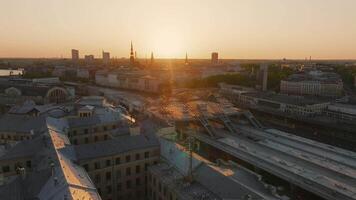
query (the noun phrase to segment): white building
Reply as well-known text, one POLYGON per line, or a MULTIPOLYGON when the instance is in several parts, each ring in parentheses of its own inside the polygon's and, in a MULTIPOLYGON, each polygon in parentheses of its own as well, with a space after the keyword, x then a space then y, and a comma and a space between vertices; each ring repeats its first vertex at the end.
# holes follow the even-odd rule
POLYGON ((324 96, 337 97, 343 95, 343 83, 341 79, 338 74, 327 72, 316 71, 312 71, 307 73, 307 72, 296 74, 290 76, 286 79, 281 81, 280 88, 281 93, 295 95, 305 95, 324 96))
POLYGON ((162 81, 159 79, 155 77, 149 75, 141 74, 126 72, 116 72, 98 71, 95 76, 95 80, 96 84, 103 86, 107 86, 116 88, 120 88, 134 90, 143 91, 151 93, 156 93, 160 92, 161 88, 162 81))

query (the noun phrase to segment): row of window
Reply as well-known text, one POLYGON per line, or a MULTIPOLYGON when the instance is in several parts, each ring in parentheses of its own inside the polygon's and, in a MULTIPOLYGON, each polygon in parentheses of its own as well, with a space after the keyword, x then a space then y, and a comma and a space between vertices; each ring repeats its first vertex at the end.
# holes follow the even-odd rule
MULTIPOLYGON (((72 143, 75 145, 78 145, 79 144, 78 139, 72 139, 72 143)), ((94 137, 94 142, 96 142, 100 141, 99 137, 100 136, 96 135, 94 137)), ((90 138, 86 137, 84 139, 84 144, 88 144, 89 143, 89 139, 90 138)), ((103 140, 108 140, 108 136, 106 133, 103 138, 103 140)))
POLYGON ((148 176, 149 183, 150 187, 151 185, 152 187, 153 188, 149 187, 149 194, 152 199, 153 200, 162 200, 161 196, 165 197, 163 198, 166 199, 173 200, 177 200, 177 198, 174 199, 174 198, 171 192, 168 192, 167 186, 162 184, 159 179, 156 179, 150 172, 148 176), (157 190, 157 194, 156 196, 156 192, 157 190))
MULTIPOLYGON (((112 179, 112 175, 111 171, 109 171, 105 173, 105 176, 106 182, 110 182, 112 179)), ((133 174, 131 168, 132 167, 127 167, 125 171, 125 176, 131 176, 133 174)), ((101 182, 101 176, 98 172, 98 174, 96 174, 94 179, 96 184, 102 183, 101 182)), ((141 167, 140 165, 136 165, 135 170, 135 174, 140 174, 141 172, 141 167)), ((122 177, 122 173, 120 169, 119 169, 117 170, 116 171, 116 178, 119 179, 122 177)), ((145 165, 145 171, 146 171, 149 165, 147 162, 145 165)))
POLYGON ((24 166, 22 163, 18 163, 14 164, 13 168, 12 169, 11 168, 10 165, 6 165, 2 166, 2 173, 7 173, 13 171, 11 170, 13 169, 15 172, 18 168, 23 167, 30 168, 32 167, 32 163, 29 159, 28 162, 27 160, 24 166))
POLYGON ((17 140, 15 141, 22 140, 29 140, 30 138, 30 136, 25 136, 11 135, 1 134, 0 137, 0 139, 5 140, 17 140))
MULTIPOLYGON (((113 126, 102 126, 102 131, 107 131, 111 128, 112 129, 110 130, 115 129, 118 127, 115 125, 111 125, 113 126)), ((72 130, 69 134, 69 136, 75 136, 81 133, 77 130, 72 130)), ((99 132, 100 130, 100 128, 98 127, 94 127, 92 130, 93 133, 99 132)), ((89 134, 89 130, 90 129, 86 128, 82 130, 82 134, 89 134)))
MULTIPOLYGON (((121 157, 117 157, 115 158, 115 163, 113 163, 114 161, 113 161, 110 159, 105 160, 105 165, 102 167, 100 161, 94 163, 94 170, 101 169, 101 168, 109 167, 113 165, 118 165, 123 163, 121 157)), ((132 161, 136 161, 141 159, 142 155, 140 153, 136 153, 133 160, 132 155, 126 155, 125 158, 125 163, 128 163, 132 161)), ((147 151, 145 153, 144 151, 143 157, 146 159, 150 157, 150 153, 151 152, 147 151)), ((90 169, 89 164, 84 164, 83 167, 87 170, 85 171, 90 171, 90 169)))

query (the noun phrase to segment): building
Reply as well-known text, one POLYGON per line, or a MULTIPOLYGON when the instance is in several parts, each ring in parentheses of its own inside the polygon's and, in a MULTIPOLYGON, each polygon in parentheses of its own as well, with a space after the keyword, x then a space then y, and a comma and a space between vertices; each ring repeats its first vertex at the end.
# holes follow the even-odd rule
POLYGON ((256 83, 256 88, 261 90, 263 91, 267 91, 268 72, 268 65, 266 64, 261 64, 259 69, 257 73, 256 74, 256 79, 257 85, 256 83))
POLYGON ((94 55, 85 55, 85 61, 88 65, 89 64, 93 63, 95 59, 94 60, 94 55))
POLYGON ((1 151, 0 162, 1 181, 0 188, 0 199, 5 200, 45 199, 83 199, 102 200, 93 183, 84 169, 76 163, 74 158, 75 153, 71 147, 63 131, 61 122, 49 117, 46 121, 46 127, 41 137, 37 137, 33 139, 20 142, 13 146, 1 151))
MULTIPOLYGON (((205 102, 201 100, 195 100, 184 103, 173 102, 166 107, 165 112, 160 112, 158 108, 152 108, 152 114, 163 121, 171 120, 177 134, 176 138, 180 144, 187 144, 190 140, 190 146, 194 148, 195 152, 211 162, 215 162, 220 159, 224 162, 232 161, 243 167, 260 175, 262 180, 266 180, 277 190, 270 188, 279 195, 285 195, 293 199, 307 199, 352 200, 356 191, 354 185, 356 178, 355 174, 346 172, 348 170, 354 171, 350 164, 356 162, 356 153, 300 137, 278 130, 259 126, 257 121, 252 114, 224 103, 205 102), (348 159, 345 163, 344 157, 348 159), (348 178, 339 178, 345 176, 348 178)), ((220 178, 208 179, 213 173, 204 173, 205 186, 218 190, 222 187, 226 189, 220 178)), ((223 199, 235 199, 230 196, 223 196, 223 199)), ((169 184, 160 184, 164 186, 169 184)))
POLYGON ((219 57, 218 59, 218 53, 217 52, 213 52, 211 55, 211 63, 214 64, 218 64, 219 60, 218 61, 219 57))
MULTIPOLYGON (((40 126, 33 123, 33 127, 42 128, 30 137, 0 147, 0 200, 50 199, 79 199, 106 200, 115 199, 138 200, 145 199, 146 193, 146 175, 148 167, 158 163, 160 158, 159 142, 152 129, 148 129, 144 127, 129 126, 119 123, 123 116, 120 111, 108 104, 101 97, 85 97, 73 105, 68 105, 68 108, 72 108, 65 117, 55 118, 46 116, 40 126), (108 137, 99 138, 104 134, 110 135, 108 137), (94 139, 98 135, 98 140, 91 140, 92 136, 94 139), (98 118, 89 121, 94 123, 87 122, 94 117, 98 118)), ((26 112, 24 108, 13 109, 17 116, 27 117, 28 124, 17 121, 19 126, 9 124, 12 128, 27 129, 31 124, 28 116, 32 111, 26 112)), ((38 118, 45 115, 39 114, 38 118)), ((40 109, 35 106, 35 110, 40 109)))
POLYGON ((347 104, 336 103, 328 105, 327 109, 324 111, 326 115, 333 118, 338 120, 347 121, 350 123, 356 123, 356 107, 355 105, 347 104))
MULTIPOLYGON (((236 163, 219 160, 218 164, 210 162, 194 152, 190 158, 189 153, 183 146, 166 139, 160 138, 162 161, 157 165, 150 166, 148 172, 148 184, 147 182, 148 194, 146 198, 154 200, 156 199, 169 200, 173 199, 178 200, 186 200, 203 199, 207 200, 222 199, 254 199, 258 200, 267 199, 282 199, 282 197, 274 194, 270 188, 275 188, 263 182, 259 175, 241 166, 237 167, 236 163), (188 178, 191 170, 192 173, 191 182, 188 178), (188 166, 191 158, 192 169, 188 166)), ((290 199, 284 196, 283 199, 290 199)))
POLYGON ((257 91, 252 88, 242 87, 224 84, 220 84, 221 89, 220 92, 227 98, 238 105, 249 109, 264 110, 273 113, 281 113, 303 117, 309 117, 313 116, 322 115, 327 108, 331 101, 329 98, 319 98, 296 96, 291 96, 282 94, 278 94, 271 92, 265 92, 257 91))
POLYGON ((132 41, 131 42, 130 57, 130 65, 133 66, 135 65, 135 58, 133 46, 132 41))
POLYGON ((107 86, 116 88, 120 88, 139 91, 142 91, 150 93, 157 93, 161 92, 163 81, 159 78, 137 71, 127 70, 129 71, 121 70, 116 71, 97 71, 95 75, 95 83, 101 86, 107 86))
POLYGON ((160 158, 159 144, 157 139, 151 135, 133 135, 121 136, 110 140, 89 144, 76 146, 75 150, 79 164, 86 170, 93 181, 99 193, 103 199, 125 199, 129 200, 134 199, 140 200, 145 198, 145 178, 148 167, 152 165, 157 164, 160 158))
POLYGON ((103 64, 105 64, 106 65, 110 63, 110 53, 108 52, 103 52, 105 51, 102 52, 103 64))
POLYGON ((32 80, 24 79, 0 79, 0 104, 11 105, 18 104, 16 103, 21 103, 27 100, 32 100, 37 103, 41 104, 52 103, 57 103, 64 102, 70 100, 75 96, 75 92, 73 88, 68 87, 64 87, 63 85, 54 83, 54 80, 50 79, 46 80, 46 79, 39 80, 39 79, 32 80))
POLYGON ((330 72, 314 71, 305 71, 305 72, 294 74, 285 79, 281 81, 280 88, 281 93, 295 95, 308 95, 319 96, 338 97, 342 96, 343 92, 343 84, 342 80, 338 74, 330 72))
POLYGON ((79 50, 73 49, 71 50, 72 60, 72 61, 77 62, 79 59, 79 50))

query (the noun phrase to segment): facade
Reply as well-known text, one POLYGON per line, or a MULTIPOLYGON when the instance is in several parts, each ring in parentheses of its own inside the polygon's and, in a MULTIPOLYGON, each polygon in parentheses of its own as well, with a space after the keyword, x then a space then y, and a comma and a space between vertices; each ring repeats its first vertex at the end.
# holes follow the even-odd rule
POLYGON ((311 72, 306 72, 292 75, 286 79, 281 81, 280 88, 281 93, 287 94, 298 95, 308 95, 319 96, 338 97, 343 94, 343 83, 341 79, 337 74, 329 72, 313 71, 309 71, 311 72))
POLYGON ((0 98, 1 104, 12 105, 25 102, 27 100, 31 100, 39 104, 54 103, 59 103, 67 101, 73 98, 75 94, 74 89, 69 87, 65 87, 60 84, 55 84, 56 79, 36 79, 32 80, 22 79, 12 80, 8 79, 0 80, 0 98))
POLYGON ((327 108, 331 101, 327 98, 314 98, 310 97, 290 96, 282 94, 278 94, 269 92, 263 92, 257 91, 252 88, 241 87, 230 85, 224 84, 219 85, 221 88, 220 92, 226 97, 232 101, 243 107, 245 107, 259 110, 259 109, 268 111, 273 112, 277 112, 295 115, 304 117, 322 115, 327 108))
POLYGON ((214 64, 218 64, 219 60, 218 62, 218 53, 217 52, 213 52, 211 55, 211 63, 214 64))
POLYGON ((69 107, 73 110, 67 110, 68 114, 63 117, 55 118, 36 112, 44 109, 34 106, 37 119, 43 119, 41 126, 28 119, 34 109, 21 107, 14 108, 10 111, 17 117, 22 116, 26 122, 11 120, 11 122, 20 124, 10 124, 6 126, 0 122, 0 128, 12 127, 12 129, 30 129, 30 134, 13 144, 6 142, 5 148, 0 147, 0 199, 5 200, 46 199, 75 199, 110 200, 117 199, 136 200, 145 199, 146 193, 146 172, 149 166, 157 164, 160 158, 159 142, 153 133, 148 131, 142 132, 136 127, 129 127, 125 124, 119 124, 122 120, 122 113, 116 109, 110 110, 103 98, 97 97, 87 97, 80 100, 75 104, 69 107), (41 130, 31 130, 35 127, 41 130), (105 138, 104 134, 111 135, 105 138))
POLYGON ((95 80, 96 84, 103 86, 107 86, 116 88, 120 88, 132 90, 142 91, 152 93, 159 93, 161 90, 162 81, 158 78, 149 75, 145 75, 145 74, 127 71, 110 72, 104 71, 98 71, 95 76, 95 80))
POLYGON ((0 199, 5 200, 45 199, 85 199, 100 200, 102 199, 98 193, 94 185, 85 170, 77 164, 73 156, 75 153, 68 142, 68 138, 66 138, 61 122, 49 117, 46 121, 46 127, 41 137, 37 137, 33 139, 20 142, 15 145, 4 150, 2 150, 0 158, 0 172, 1 176, 0 193, 0 199))
POLYGON ((110 62, 110 53, 108 52, 104 52, 103 50, 102 55, 104 65, 105 64, 109 64, 110 62))
POLYGON ((128 135, 118 137, 111 140, 84 145, 79 145, 75 147, 79 164, 86 170, 93 181, 99 193, 103 199, 113 199, 138 200, 145 199, 146 194, 145 189, 145 178, 148 167, 152 165, 157 164, 160 158, 159 144, 157 139, 153 136, 135 135, 137 136, 128 135))
POLYGON ((79 60, 79 50, 73 49, 71 50, 72 60, 72 61, 76 61, 75 62, 79 60))
POLYGON ((326 111, 325 109, 325 114, 328 116, 336 119, 339 120, 347 121, 355 123, 356 121, 356 107, 355 105, 345 104, 336 103, 334 104, 328 105, 328 107, 326 111))

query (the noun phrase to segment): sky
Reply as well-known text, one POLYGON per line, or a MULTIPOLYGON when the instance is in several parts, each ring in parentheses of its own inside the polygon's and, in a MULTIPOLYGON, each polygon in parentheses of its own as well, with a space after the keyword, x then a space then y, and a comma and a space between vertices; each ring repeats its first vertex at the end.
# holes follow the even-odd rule
POLYGON ((112 57, 128 57, 131 39, 137 52, 138 57, 144 58, 154 52, 155 57, 170 58, 183 58, 187 52, 190 58, 209 58, 212 52, 219 52, 219 57, 224 58, 247 59, 303 59, 310 56, 315 59, 356 59, 356 0, 0 0, 0 57, 70 57, 71 48, 79 49, 81 58, 88 54, 92 54, 96 57, 101 57, 102 50, 109 51, 112 57))

